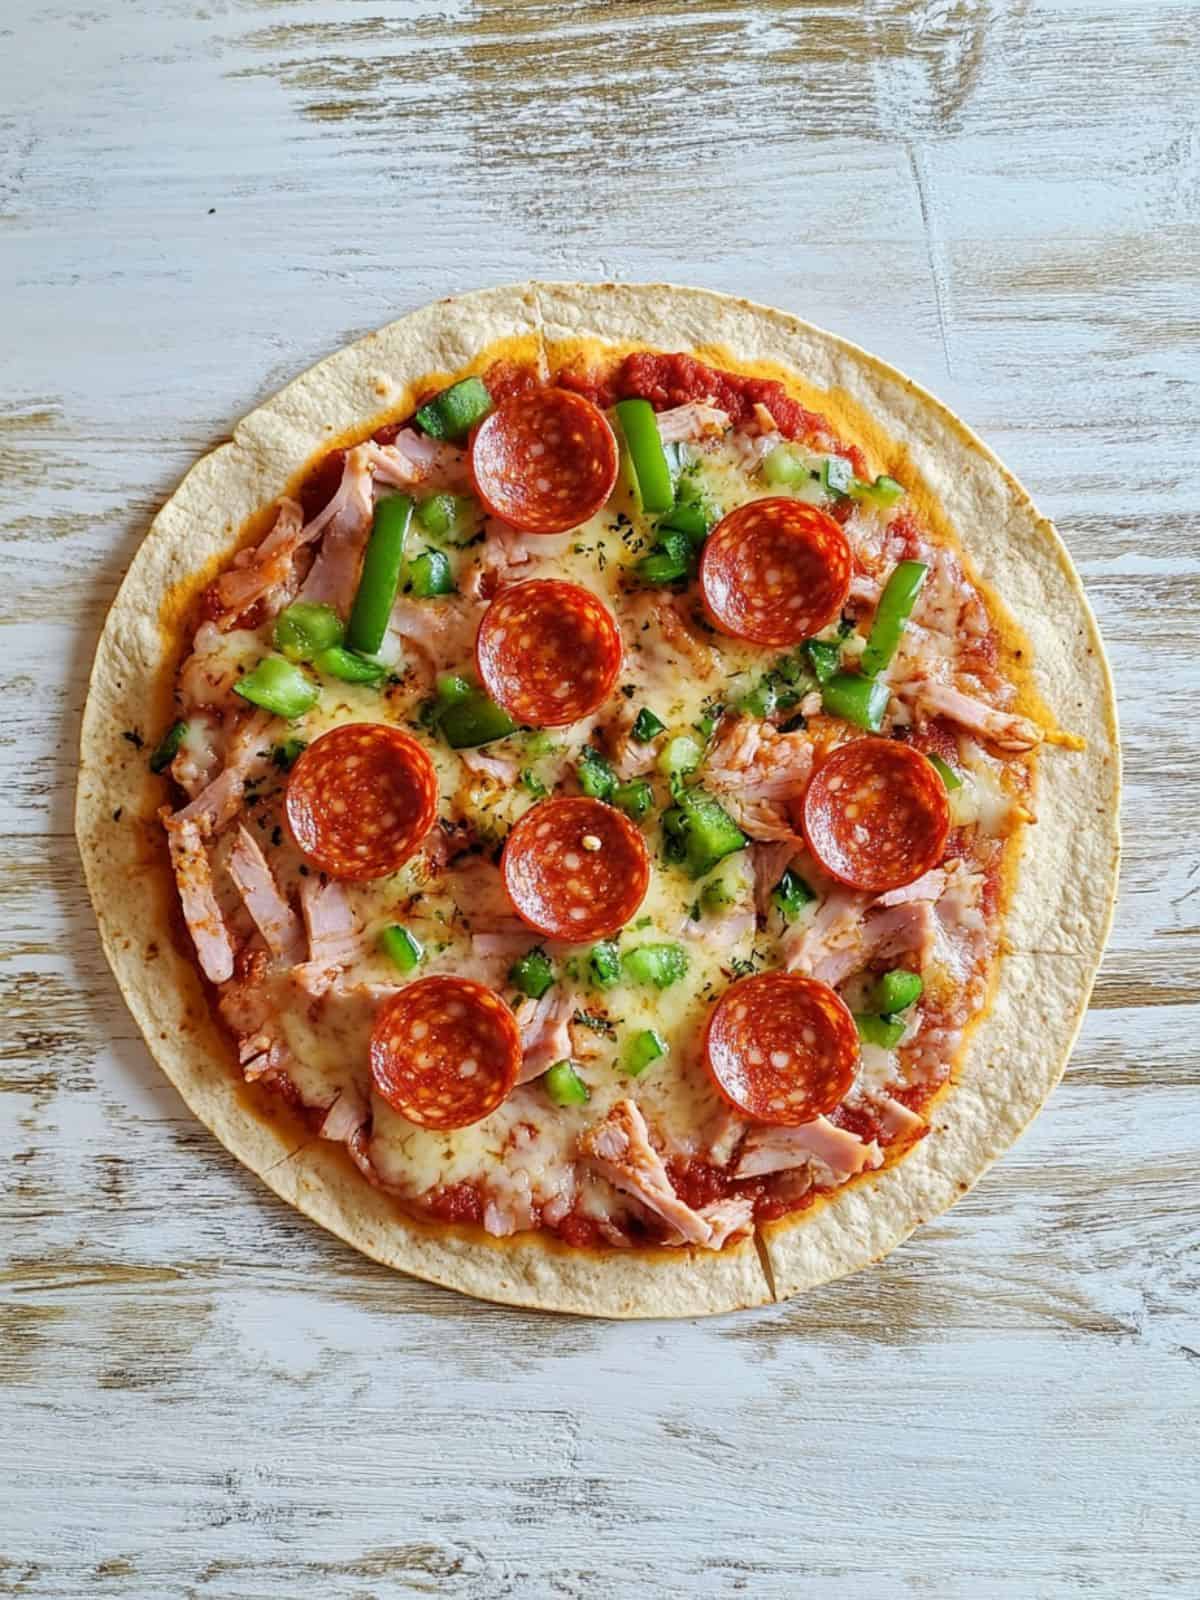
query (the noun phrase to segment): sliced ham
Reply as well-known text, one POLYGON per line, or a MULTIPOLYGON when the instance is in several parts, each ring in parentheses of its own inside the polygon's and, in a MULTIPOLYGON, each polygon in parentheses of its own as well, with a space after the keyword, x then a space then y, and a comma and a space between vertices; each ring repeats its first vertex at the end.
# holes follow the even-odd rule
POLYGON ((356 1136, 366 1125, 369 1119, 369 1106, 365 1096, 352 1086, 342 1090, 328 1111, 321 1125, 320 1138, 339 1142, 347 1142, 356 1136))
POLYGON ((647 1125, 635 1102, 623 1098, 603 1117, 579 1136, 578 1151, 597 1174, 623 1193, 630 1195, 670 1225, 686 1243, 713 1248, 714 1225, 682 1201, 675 1192, 663 1162, 650 1143, 647 1125))
POLYGON ((309 942, 311 964, 326 968, 341 966, 355 959, 362 949, 362 935, 343 885, 335 880, 323 885, 313 876, 302 879, 300 890, 301 904, 309 942))
POLYGON ((374 505, 373 450, 378 451, 380 447, 361 445, 347 452, 340 485, 332 499, 304 530, 307 537, 323 536, 320 550, 299 592, 299 598, 307 602, 329 604, 342 615, 348 614, 353 598, 363 553, 370 531, 374 505))
POLYGON ((928 716, 943 717, 1001 749, 1010 752, 1024 752, 1037 746, 1044 737, 1042 730, 1028 719, 995 708, 943 683, 921 678, 911 686, 911 696, 918 710, 928 716))
POLYGON ((709 1227, 708 1249, 719 1250, 731 1239, 752 1229, 754 1216, 753 1200, 744 1196, 732 1196, 725 1199, 711 1202, 698 1210, 697 1214, 709 1227))
POLYGON ((272 872, 257 842, 244 826, 239 826, 236 839, 227 860, 228 870, 261 936, 274 957, 289 966, 302 961, 304 953, 304 933, 298 916, 280 892, 272 872))
POLYGON ((256 711, 239 721, 230 739, 226 766, 188 805, 175 814, 175 822, 197 823, 206 834, 214 834, 232 820, 241 806, 247 780, 261 776, 267 771, 271 754, 267 732, 273 719, 268 712, 256 711))
POLYGON ((539 999, 526 998, 516 1010, 516 1019, 521 1031, 523 1050, 523 1063, 517 1080, 518 1084, 527 1082, 539 1076, 555 1063, 572 1055, 572 1041, 568 1026, 576 1008, 575 997, 556 984, 539 999))
POLYGON ((197 628, 191 652, 180 668, 179 693, 182 704, 189 716, 199 708, 228 708, 232 690, 240 675, 239 669, 242 663, 242 646, 247 651, 260 650, 257 636, 248 631, 225 633, 216 621, 206 621, 197 628))
POLYGON ((713 650, 697 633, 677 599, 650 591, 628 598, 621 620, 627 651, 627 660, 632 664, 640 664, 649 677, 662 679, 662 687, 670 691, 681 670, 701 680, 713 677, 717 662, 713 650))
POLYGON ((697 401, 687 403, 658 413, 656 420, 661 440, 665 444, 721 436, 733 425, 728 413, 712 404, 697 401))
POLYGON ((169 850, 178 888, 182 910, 204 974, 212 983, 222 983, 233 977, 234 949, 214 891, 211 865, 205 846, 204 832, 198 820, 172 817, 166 807, 158 814, 167 830, 169 850))
POLYGON ((397 600, 389 620, 389 628, 420 654, 430 681, 440 672, 472 669, 475 637, 485 608, 483 603, 468 596, 461 595, 435 600, 417 600, 403 596, 397 600))
POLYGON ((698 920, 688 915, 679 924, 679 934, 694 942, 718 950, 728 949, 756 931, 758 919, 752 906, 733 904, 716 917, 704 915, 698 920))
POLYGON ((756 909, 760 915, 766 915, 770 909, 772 893, 795 856, 801 842, 793 837, 783 840, 755 843, 749 848, 754 877, 754 897, 756 909))
POLYGON ((756 1127, 751 1129, 742 1147, 735 1173, 738 1178, 760 1177, 817 1161, 830 1171, 838 1183, 866 1169, 878 1167, 883 1159, 876 1143, 865 1143, 856 1135, 837 1126, 823 1116, 799 1127, 756 1127))

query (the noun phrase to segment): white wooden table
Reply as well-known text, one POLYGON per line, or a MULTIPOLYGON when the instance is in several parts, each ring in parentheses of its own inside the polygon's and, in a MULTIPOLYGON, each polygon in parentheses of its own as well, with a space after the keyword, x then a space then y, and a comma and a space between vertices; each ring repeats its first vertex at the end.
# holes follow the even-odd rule
POLYGON ((0 1318, 0 1595, 162 1597, 591 1596, 1155 1596, 1196 1591, 1198 1035, 1200 1024, 1198 354, 1198 5, 1161 0, 826 0, 806 6, 763 0, 209 0, 0 1, 0 619, 0 1146, 3 1164, 0 1318), (1064 531, 1101 617, 1123 697, 1128 851, 1116 933, 1068 1079, 1039 1122, 975 1193, 877 1269, 787 1306, 708 1322, 613 1326, 498 1310, 387 1274, 289 1213, 194 1124, 135 1036, 98 952, 70 835, 73 751, 86 671, 103 613, 150 516, 191 461, 258 400, 329 349, 445 291, 530 276, 670 278, 749 293, 852 336, 938 391, 990 439, 1064 531))

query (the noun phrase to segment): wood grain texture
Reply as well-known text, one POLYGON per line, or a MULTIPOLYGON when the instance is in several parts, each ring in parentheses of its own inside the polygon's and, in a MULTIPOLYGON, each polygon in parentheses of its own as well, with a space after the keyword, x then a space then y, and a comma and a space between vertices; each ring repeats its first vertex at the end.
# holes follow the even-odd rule
POLYGON ((1196 268, 1200 253, 1195 4, 1158 0, 659 0, 209 0, 0 6, 0 269, 6 328, 0 419, 0 1140, 5 1172, 0 1306, 0 1595, 266 1597, 739 1595, 1157 1596, 1193 1588, 1196 1568, 1197 1212, 1200 848, 1196 843, 1200 610, 1196 268), (100 958, 70 836, 71 766, 86 675, 103 613, 152 513, 192 460, 258 400, 341 342, 451 289, 534 276, 674 278, 760 297, 843 333, 914 374, 980 429, 1063 529, 1098 612, 1118 676, 1127 767, 1126 864, 1114 938, 1068 1078, 1041 1119, 973 1195, 873 1271, 782 1307, 696 1324, 605 1326, 493 1309, 387 1274, 327 1238, 265 1193, 188 1116, 136 1037, 100 958))

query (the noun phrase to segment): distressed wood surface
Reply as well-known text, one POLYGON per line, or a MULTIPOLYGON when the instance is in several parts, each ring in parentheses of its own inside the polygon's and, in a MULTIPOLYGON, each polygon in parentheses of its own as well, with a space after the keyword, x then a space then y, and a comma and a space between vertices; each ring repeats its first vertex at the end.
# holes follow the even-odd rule
POLYGON ((0 4, 0 271, 5 323, 0 430, 0 1139, 4 1174, 0 1320, 0 1596, 257 1597, 774 1595, 1153 1596, 1190 1591, 1196 1573, 1197 1211, 1200 848, 1196 837, 1200 518, 1197 493, 1198 6, 1161 0, 693 0, 310 0, 99 0, 26 6, 0 4), (877 1269, 791 1304, 710 1322, 614 1326, 497 1310, 396 1277, 359 1258, 277 1203, 192 1121, 137 1039, 100 957, 70 835, 73 751, 87 668, 104 611, 151 514, 190 463, 252 405, 332 347, 448 290, 531 276, 673 278, 750 294, 842 332, 912 372, 984 432, 1063 530, 1097 608, 1118 675, 1126 759, 1126 862, 1116 930, 1068 1078, 1045 1114, 976 1192, 877 1269))

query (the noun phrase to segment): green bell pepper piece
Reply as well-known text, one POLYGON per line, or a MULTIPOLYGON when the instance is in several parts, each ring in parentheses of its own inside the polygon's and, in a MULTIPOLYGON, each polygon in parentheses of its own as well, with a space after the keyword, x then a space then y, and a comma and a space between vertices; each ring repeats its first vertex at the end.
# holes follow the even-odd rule
POLYGON ((640 1076, 652 1062, 667 1054, 668 1046, 661 1033, 654 1029, 645 1029, 636 1034, 630 1042, 624 1057, 623 1065, 625 1073, 632 1077, 640 1076))
POLYGON ((413 502, 407 495, 393 495, 380 500, 375 508, 372 530, 365 552, 362 569, 346 632, 345 642, 349 648, 366 655, 374 655, 382 644, 399 587, 404 561, 405 545, 413 511, 413 502))
POLYGON ((646 780, 638 778, 617 786, 612 795, 612 803, 633 820, 639 821, 647 815, 653 807, 654 799, 652 787, 646 780))
POLYGON ((902 561, 894 568, 883 590, 861 660, 861 671, 868 676, 875 676, 889 665, 895 655, 903 632, 928 572, 927 564, 914 561, 902 561))
POLYGON ((632 398, 618 402, 615 410, 629 453, 639 497, 643 510, 651 514, 667 512, 672 508, 675 499, 670 468, 662 443, 653 407, 646 399, 632 398))
POLYGON ((882 975, 875 986, 871 999, 872 1006, 885 1016, 891 1016, 908 1008, 919 999, 923 991, 923 982, 919 975, 906 969, 892 969, 882 975))
POLYGON ((617 943, 613 939, 596 944, 590 952, 589 963, 591 975, 597 987, 610 990, 621 982, 621 964, 617 943))
POLYGON ((409 930, 402 925, 391 925, 382 929, 379 935, 379 946, 400 971, 409 972, 415 969, 423 959, 424 950, 421 944, 409 930))
POLYGON ((343 626, 335 610, 327 604, 298 601, 285 608, 276 620, 273 631, 273 644, 282 654, 292 661, 308 661, 324 650, 341 645, 344 633, 343 626))
POLYGON ((426 550, 410 562, 411 591, 415 597, 424 599, 447 595, 455 592, 455 585, 449 559, 442 551, 426 550))
POLYGON ((605 801, 611 800, 616 790, 616 776, 610 763, 599 751, 589 745, 584 749, 576 766, 576 775, 582 791, 585 795, 605 801))
POLYGON ((578 1074, 573 1063, 566 1058, 551 1066, 543 1076, 541 1081, 550 1100, 557 1106, 564 1107, 586 1104, 590 1098, 590 1090, 578 1074))
POLYGON ((428 436, 440 440, 459 441, 466 437, 467 433, 491 411, 493 404, 491 396, 486 386, 480 378, 472 376, 458 382, 435 396, 417 411, 415 421, 428 436))
POLYGON ((321 651, 313 658, 312 665, 320 672, 346 682, 357 683, 377 683, 389 670, 383 663, 371 660, 337 645, 321 651))
POLYGON ((268 656, 259 661, 253 670, 234 685, 234 692, 249 702, 273 714, 292 720, 305 714, 319 700, 320 688, 296 665, 279 656, 268 656))
POLYGON ((665 731, 665 725, 649 707, 643 707, 639 712, 632 726, 632 736, 635 741, 642 743, 646 743, 652 740, 665 731))
POLYGON ((890 1020, 881 1016, 855 1014, 854 1019, 857 1030, 863 1043, 876 1045, 889 1050, 897 1046, 907 1027, 904 1022, 890 1020))
POLYGON ((927 758, 939 774, 948 793, 963 788, 963 779, 952 767, 939 756, 931 753, 927 753, 927 758))
POLYGON ((880 730, 890 697, 887 685, 878 679, 860 675, 838 674, 822 686, 822 703, 825 711, 872 732, 880 730))
POLYGON ((535 1000, 542 997, 555 981, 554 967, 543 950, 535 947, 522 956, 510 969, 509 980, 520 992, 535 1000))

